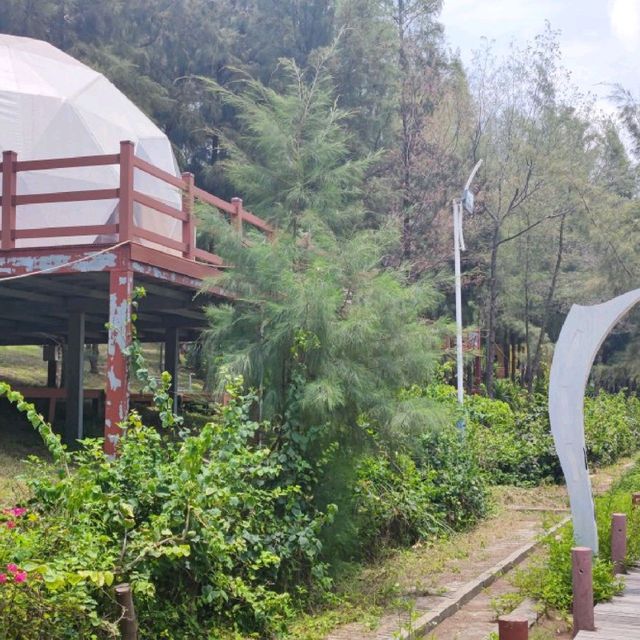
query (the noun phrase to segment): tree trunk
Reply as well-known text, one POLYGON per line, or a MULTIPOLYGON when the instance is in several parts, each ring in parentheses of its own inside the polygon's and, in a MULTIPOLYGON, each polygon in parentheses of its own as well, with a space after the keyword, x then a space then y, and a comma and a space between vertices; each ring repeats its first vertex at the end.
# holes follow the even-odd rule
POLYGON ((485 384, 488 396, 493 398, 494 394, 494 371, 495 349, 496 327, 498 285, 497 270, 497 260, 499 245, 499 238, 500 230, 499 223, 494 225, 492 240, 489 286, 488 323, 487 348, 486 353, 487 359, 485 373, 485 384))
POLYGON ((561 218, 559 233, 557 256, 551 281, 543 309, 543 316, 532 365, 528 381, 528 393, 532 393, 534 380, 538 377, 541 358, 541 351, 544 335, 547 328, 551 306, 555 292, 562 259, 564 243, 564 226, 567 213, 564 213, 561 218))
POLYGON ((411 201, 410 196, 411 172, 410 109, 406 95, 406 83, 408 71, 407 53, 405 47, 405 0, 398 0, 398 11, 397 15, 398 27, 398 40, 399 44, 398 61, 401 78, 400 113, 402 128, 401 153, 402 170, 401 183, 402 247, 403 259, 408 260, 411 255, 411 217, 410 213, 411 201))

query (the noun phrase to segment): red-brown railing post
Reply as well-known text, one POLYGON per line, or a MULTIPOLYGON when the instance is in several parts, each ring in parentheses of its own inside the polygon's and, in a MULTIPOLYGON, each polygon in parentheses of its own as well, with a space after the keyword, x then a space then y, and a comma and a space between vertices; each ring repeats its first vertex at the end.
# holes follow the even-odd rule
POLYGON ((625 566, 627 539, 627 519, 626 514, 622 513, 612 513, 611 532, 611 554, 613 565, 614 574, 623 573, 625 566))
POLYGON ((234 225, 241 238, 243 235, 243 222, 242 217, 243 203, 242 199, 238 197, 231 198, 231 202, 235 208, 234 219, 234 225))
POLYGON ((182 240, 185 245, 184 257, 191 259, 195 259, 196 238, 196 234, 194 212, 194 174, 185 171, 182 176, 186 186, 182 193, 182 210, 187 216, 187 220, 182 223, 182 240))
POLYGON ((574 547, 572 550, 572 571, 573 593, 573 636, 577 635, 579 631, 595 631, 592 571, 592 550, 587 547, 574 547))
POLYGON ((134 143, 130 141, 121 141, 120 146, 120 184, 119 217, 118 221, 119 229, 119 242, 127 241, 132 239, 133 223, 133 202, 134 180, 134 143))
POLYGON ((2 157, 3 166, 2 179, 2 211, 1 215, 2 219, 1 240, 0 245, 2 249, 10 249, 15 247, 15 240, 12 235, 16 225, 16 212, 15 197, 17 189, 17 174, 15 164, 17 161, 17 153, 13 151, 4 151, 2 157))
POLYGON ((529 636, 529 624, 527 619, 517 618, 513 616, 501 616, 498 620, 499 631, 498 632, 499 640, 528 640, 529 636))

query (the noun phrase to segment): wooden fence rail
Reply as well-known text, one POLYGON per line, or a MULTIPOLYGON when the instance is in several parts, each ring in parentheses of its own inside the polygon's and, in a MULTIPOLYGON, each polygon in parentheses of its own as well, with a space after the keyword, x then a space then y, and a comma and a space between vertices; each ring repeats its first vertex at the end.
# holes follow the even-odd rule
POLYGON ((193 185, 193 174, 185 173, 178 177, 136 156, 133 142, 123 140, 120 144, 120 153, 100 155, 20 161, 15 151, 4 151, 0 165, 2 176, 0 251, 15 249, 17 239, 41 239, 45 247, 47 239, 80 236, 116 236, 119 242, 146 240, 191 260, 222 266, 221 257, 196 247, 196 222, 194 207, 196 200, 220 210, 241 235, 245 224, 250 225, 269 237, 273 234, 273 227, 242 207, 242 199, 234 198, 230 203, 193 185), (118 201, 117 220, 110 224, 47 227, 16 229, 17 208, 23 205, 83 202, 106 199, 118 201), (17 194, 17 175, 21 172, 101 166, 119 165, 119 186, 112 188, 27 194, 17 194), (182 223, 180 239, 170 238, 134 223, 134 203, 144 206, 160 216, 166 216, 182 223), (181 192, 181 208, 176 208, 151 195, 135 189, 135 174, 136 169, 181 192))

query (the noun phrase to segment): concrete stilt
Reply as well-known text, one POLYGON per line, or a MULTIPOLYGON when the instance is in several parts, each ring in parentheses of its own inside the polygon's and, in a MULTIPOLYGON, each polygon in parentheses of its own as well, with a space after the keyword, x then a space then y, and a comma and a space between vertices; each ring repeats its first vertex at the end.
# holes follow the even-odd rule
POLYGON ((107 356, 107 370, 105 416, 105 432, 104 451, 109 455, 115 455, 117 445, 120 435, 119 424, 127 418, 129 405, 128 382, 128 371, 126 351, 131 341, 131 301, 133 282, 133 272, 126 269, 118 269, 110 272, 109 323, 109 330, 107 356))

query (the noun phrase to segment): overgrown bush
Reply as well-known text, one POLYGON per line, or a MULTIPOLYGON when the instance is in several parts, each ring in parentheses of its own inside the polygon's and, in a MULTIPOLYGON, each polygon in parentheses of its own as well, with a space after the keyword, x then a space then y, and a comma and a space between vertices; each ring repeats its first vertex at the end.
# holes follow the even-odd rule
MULTIPOLYGON (((501 399, 477 395, 466 395, 463 411, 457 407, 455 389, 445 384, 431 384, 424 391, 425 395, 451 408, 453 421, 464 420, 469 448, 487 480, 494 484, 535 485, 540 483, 561 481, 563 477, 550 428, 547 404, 547 389, 543 384, 530 395, 515 383, 501 380, 498 389, 501 399)), ((640 402, 635 396, 628 396, 621 392, 614 395, 602 391, 597 395, 585 398, 585 432, 588 461, 594 465, 607 465, 637 450, 640 444, 640 402)))
POLYGON ((399 454, 390 458, 380 455, 362 457, 357 469, 357 478, 354 490, 354 509, 358 524, 358 540, 364 550, 368 550, 368 555, 373 555, 382 548, 389 545, 410 545, 421 539, 427 539, 445 530, 435 501, 436 489, 433 482, 433 473, 420 471, 413 460, 408 456, 399 454))
POLYGON ((585 420, 585 434, 588 458, 593 463, 606 465, 614 462, 622 456, 628 455, 637 450, 640 440, 640 403, 636 397, 628 397, 622 392, 612 394, 602 391, 594 397, 585 398, 584 412, 585 420))
POLYGON ((434 490, 432 499, 437 509, 438 518, 448 527, 455 530, 465 529, 487 514, 488 506, 488 499, 486 483, 478 465, 469 440, 465 433, 451 424, 426 432, 419 438, 419 447, 417 455, 419 467, 431 475, 434 490))
MULTIPOLYGON (((132 584, 143 638, 189 638, 220 637, 229 631, 271 633, 281 629, 293 605, 329 587, 325 566, 319 560, 321 545, 317 534, 329 516, 318 512, 299 486, 283 480, 283 467, 270 449, 255 444, 259 425, 247 416, 254 397, 240 395, 238 379, 229 389, 231 403, 197 433, 172 430, 171 436, 143 425, 134 413, 129 417, 116 460, 106 460, 100 440, 85 440, 77 453, 68 453, 31 405, 2 383, 0 390, 26 414, 43 436, 54 457, 54 466, 34 461, 28 479, 34 498, 18 511, 5 511, 0 531, 0 625, 4 638, 26 640, 46 637, 65 638, 116 638, 119 612, 113 601, 112 584, 125 581, 132 584)), ((173 418, 161 410, 164 426, 173 418)))

